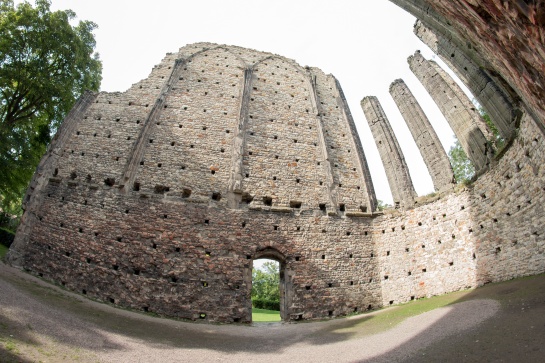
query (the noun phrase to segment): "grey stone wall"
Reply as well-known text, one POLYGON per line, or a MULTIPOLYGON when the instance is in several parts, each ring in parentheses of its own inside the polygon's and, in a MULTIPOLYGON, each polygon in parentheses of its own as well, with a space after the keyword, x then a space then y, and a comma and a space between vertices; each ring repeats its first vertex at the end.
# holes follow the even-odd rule
POLYGON ((85 94, 69 114, 39 166, 25 199, 25 212, 7 259, 13 264, 78 293, 116 305, 186 319, 222 322, 251 322, 251 271, 254 258, 272 256, 282 264, 282 318, 288 320, 333 317, 382 306, 545 271, 544 168, 545 145, 540 127, 528 113, 522 119, 518 135, 483 175, 464 189, 440 196, 438 200, 401 212, 371 213, 374 197, 363 154, 356 140, 350 114, 337 81, 316 69, 305 69, 282 57, 236 47, 201 43, 181 48, 178 54, 168 54, 147 79, 137 83, 124 93, 85 94))
POLYGON ((181 48, 178 54, 168 54, 147 78, 123 93, 89 95, 82 106, 77 106, 63 125, 63 132, 55 146, 55 158, 44 158, 41 188, 29 190, 29 206, 9 258, 13 263, 70 289, 113 304, 182 318, 229 322, 251 321, 251 271, 253 259, 270 253, 282 263, 283 319, 309 319, 343 315, 381 305, 370 231, 375 198, 362 149, 357 146, 351 116, 336 80, 317 69, 304 69, 291 60, 274 55, 235 47, 202 43, 181 48))
POLYGON ((543 217, 544 189, 542 160, 545 150, 543 135, 533 119, 527 115, 522 120, 519 136, 495 167, 469 186, 448 195, 434 202, 403 213, 389 212, 374 221, 373 239, 377 249, 383 304, 395 304, 420 298, 528 275, 543 273, 545 269, 545 246, 543 217))
POLYGON ((390 93, 401 113, 417 145, 429 172, 431 176, 434 187, 436 191, 452 188, 454 181, 454 177, 451 165, 447 155, 442 146, 438 137, 421 107, 403 80, 399 79, 391 84, 389 89, 390 93))

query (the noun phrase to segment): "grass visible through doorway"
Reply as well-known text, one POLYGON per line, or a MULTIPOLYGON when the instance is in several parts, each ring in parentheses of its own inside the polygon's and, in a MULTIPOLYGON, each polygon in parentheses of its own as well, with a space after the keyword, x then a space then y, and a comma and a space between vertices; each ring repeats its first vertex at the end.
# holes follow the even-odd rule
POLYGON ((0 245, 0 260, 2 260, 7 253, 8 252, 8 248, 5 246, 1 244, 0 245))
POLYGON ((275 311, 262 309, 252 308, 252 321, 255 322, 280 322, 281 320, 279 311, 275 311))

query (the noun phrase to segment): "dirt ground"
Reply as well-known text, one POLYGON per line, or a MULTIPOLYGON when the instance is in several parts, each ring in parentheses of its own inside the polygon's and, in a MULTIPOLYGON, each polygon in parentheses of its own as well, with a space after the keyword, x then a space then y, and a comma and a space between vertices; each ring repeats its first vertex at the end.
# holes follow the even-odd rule
POLYGON ((70 293, 27 274, 0 263, 0 362, 270 362, 286 361, 295 362, 545 362, 545 275, 519 279, 497 284, 490 284, 476 290, 466 291, 342 319, 294 324, 256 324, 252 326, 203 324, 164 319, 119 309, 70 293))

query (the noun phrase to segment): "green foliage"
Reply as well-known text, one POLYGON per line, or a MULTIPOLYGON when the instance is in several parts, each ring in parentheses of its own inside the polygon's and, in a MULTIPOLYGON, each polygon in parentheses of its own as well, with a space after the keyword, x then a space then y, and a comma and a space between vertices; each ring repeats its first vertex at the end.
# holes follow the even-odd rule
POLYGON ((468 183, 474 175, 475 171, 474 167, 471 163, 458 140, 456 140, 455 144, 449 149, 448 155, 450 162, 452 166, 455 178, 458 184, 463 183, 468 183))
POLYGON ((252 321, 255 322, 277 322, 281 321, 281 317, 280 316, 279 311, 268 310, 264 309, 254 308, 252 310, 252 321))
POLYGON ((9 248, 14 240, 15 234, 14 232, 9 230, 5 228, 0 227, 0 245, 2 245, 9 248))
POLYGON ((80 95, 87 89, 95 91, 100 87, 102 65, 97 53, 94 52, 95 42, 93 31, 97 25, 89 21, 81 21, 73 27, 70 23, 77 15, 71 10, 50 12, 50 0, 36 0, 35 7, 26 2, 14 6, 13 0, 0 0, 0 209, 7 214, 18 214, 21 198, 41 157, 44 153, 52 135, 80 95))
POLYGON ((254 308, 261 309, 271 310, 275 311, 279 311, 280 309, 280 301, 278 300, 273 300, 261 299, 256 297, 252 299, 252 305, 254 308))
POLYGON ((5 245, 0 244, 0 260, 3 260, 6 255, 8 251, 8 247, 4 246, 5 245))
POLYGON ((378 201, 377 199, 377 209, 378 211, 382 211, 386 209, 392 208, 392 206, 379 199, 378 201))
POLYGON ((252 303, 254 307, 259 308, 273 310, 280 310, 280 305, 279 301, 280 299, 279 286, 280 282, 279 271, 279 265, 277 262, 269 261, 264 263, 261 269, 253 269, 252 274, 252 292, 251 290, 252 303))
POLYGON ((448 294, 427 298, 420 299, 397 306, 393 307, 388 307, 379 314, 373 315, 372 319, 363 319, 356 321, 356 323, 344 329, 337 330, 336 333, 352 334, 355 336, 366 336, 379 333, 388 330, 404 321, 408 318, 439 308, 453 304, 470 295, 473 290, 464 290, 448 294))
POLYGON ((496 150, 501 150, 505 145, 505 141, 500 135, 498 130, 496 126, 492 121, 490 117, 482 107, 482 106, 478 105, 477 107, 480 114, 481 115, 492 132, 494 136, 494 140, 491 140, 495 146, 496 150))

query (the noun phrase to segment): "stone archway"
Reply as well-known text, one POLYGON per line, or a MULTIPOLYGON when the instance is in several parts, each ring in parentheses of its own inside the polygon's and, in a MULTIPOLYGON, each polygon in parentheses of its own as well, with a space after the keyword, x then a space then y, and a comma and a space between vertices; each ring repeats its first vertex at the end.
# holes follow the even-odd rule
POLYGON ((256 251, 252 261, 252 267, 250 270, 250 275, 253 268, 253 261, 260 259, 268 259, 276 261, 279 263, 279 271, 280 281, 279 285, 280 299, 280 316, 282 321, 286 321, 289 320, 289 305, 292 299, 293 291, 290 275, 286 270, 286 259, 284 255, 274 248, 269 247, 256 251))

